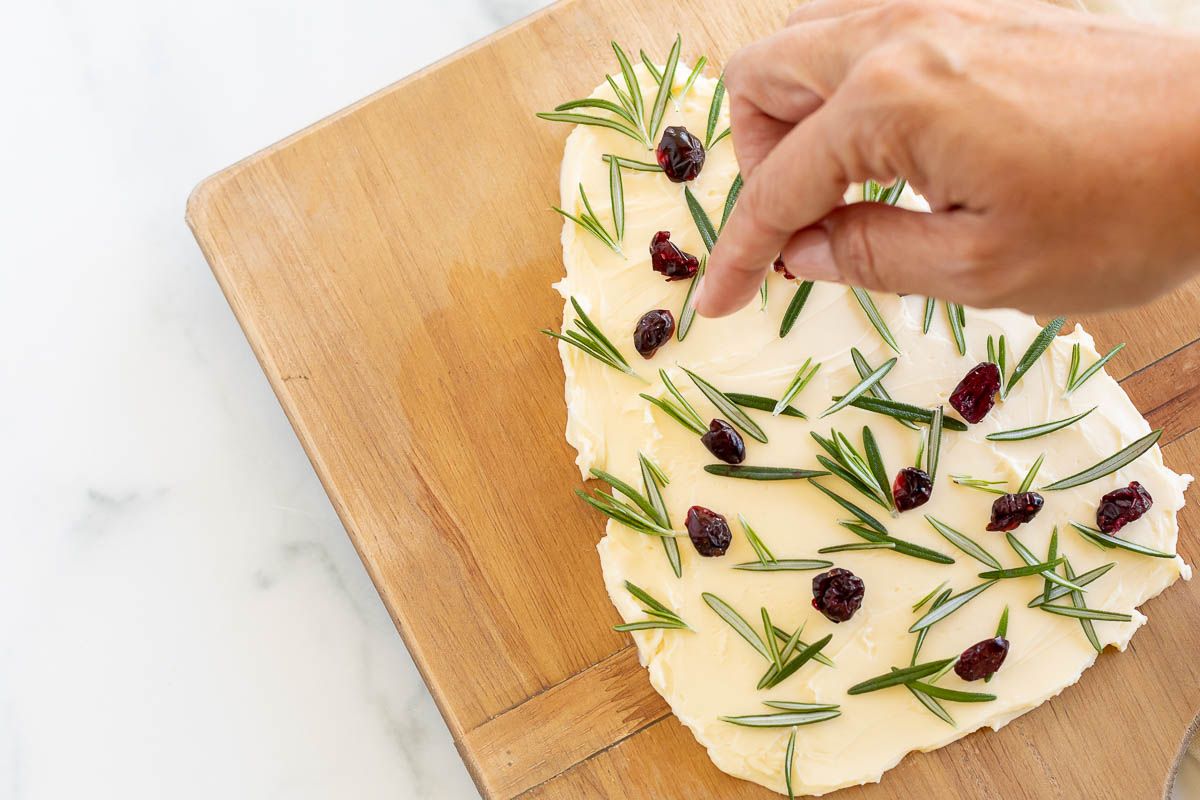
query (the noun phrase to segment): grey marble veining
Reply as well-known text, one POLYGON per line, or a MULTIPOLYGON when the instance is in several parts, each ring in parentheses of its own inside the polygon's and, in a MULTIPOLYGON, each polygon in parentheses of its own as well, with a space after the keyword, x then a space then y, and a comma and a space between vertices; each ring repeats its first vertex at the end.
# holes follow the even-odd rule
POLYGON ((0 46, 0 387, 0 773, 0 800, 59 800, 63 798, 468 798, 477 796, 435 708, 182 220, 190 187, 208 174, 544 5, 544 0, 343 1, 211 0, 205 3, 59 0, 6 5, 0 46))

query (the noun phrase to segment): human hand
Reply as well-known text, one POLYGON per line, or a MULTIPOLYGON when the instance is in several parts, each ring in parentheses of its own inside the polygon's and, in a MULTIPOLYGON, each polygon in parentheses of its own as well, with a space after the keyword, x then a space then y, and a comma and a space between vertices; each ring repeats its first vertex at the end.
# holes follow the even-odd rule
POLYGON ((703 316, 726 316, 749 302, 778 253, 797 277, 842 282, 871 289, 930 295, 977 306, 1010 306, 1032 312, 1097 310, 1145 301, 1200 270, 1200 41, 1164 30, 1018 0, 812 0, 796 11, 783 30, 736 53, 726 72, 735 150, 746 184, 712 255, 695 304, 703 316), (886 184, 904 176, 931 204, 929 214, 872 203, 841 203, 849 184, 870 179, 886 184))

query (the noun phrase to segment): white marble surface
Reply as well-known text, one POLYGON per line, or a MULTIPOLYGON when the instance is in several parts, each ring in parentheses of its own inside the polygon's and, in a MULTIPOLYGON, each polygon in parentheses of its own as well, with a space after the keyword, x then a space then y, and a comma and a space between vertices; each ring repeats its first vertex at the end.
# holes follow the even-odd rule
POLYGON ((5 4, 0 23, 0 591, 0 799, 26 800, 192 798, 469 798, 478 796, 422 683, 183 222, 184 200, 200 178, 543 5, 546 0, 293 0, 108 0, 38 0, 5 4))

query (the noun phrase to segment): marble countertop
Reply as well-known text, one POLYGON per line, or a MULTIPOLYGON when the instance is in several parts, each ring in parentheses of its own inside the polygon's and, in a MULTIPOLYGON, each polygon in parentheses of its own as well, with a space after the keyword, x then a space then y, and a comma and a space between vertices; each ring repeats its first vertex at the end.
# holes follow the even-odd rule
POLYGON ((210 0, 206 3, 50 0, 6 6, 0 49, 0 344, 0 642, 0 799, 9 800, 208 798, 477 798, 438 713, 183 221, 184 199, 201 178, 546 4, 546 0, 322 1, 210 0))

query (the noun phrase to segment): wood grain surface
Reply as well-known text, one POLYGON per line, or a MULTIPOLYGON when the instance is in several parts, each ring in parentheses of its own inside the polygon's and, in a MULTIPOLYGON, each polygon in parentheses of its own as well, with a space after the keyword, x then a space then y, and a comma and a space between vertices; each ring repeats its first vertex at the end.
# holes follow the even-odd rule
MULTIPOLYGON (((482 793, 489 798, 769 798, 774 794, 721 774, 648 684, 629 639, 610 630, 617 617, 604 592, 594 547, 604 526, 570 491, 579 481, 563 432, 562 373, 556 348, 535 332, 561 323, 561 300, 549 285, 562 274, 558 219, 550 212, 566 128, 535 120, 533 113, 588 92, 611 66, 610 38, 663 55, 677 30, 683 32, 687 62, 704 52, 719 65, 738 45, 779 25, 789 0, 568 0, 355 105, 203 182, 189 201, 188 221, 377 588, 424 676, 482 793)), ((843 791, 839 798, 1158 798, 1181 735, 1200 703, 1200 582, 1180 583, 1145 607, 1151 621, 1124 655, 1105 654, 1076 687, 997 733, 975 734, 936 753, 911 755, 878 785, 843 791)), ((1109 367, 1155 425, 1167 425, 1165 457, 1180 472, 1200 469, 1199 284, 1192 284, 1150 307, 1083 320, 1100 344, 1131 343, 1109 367)), ((1180 551, 1195 563, 1200 509, 1188 506, 1180 551)))

